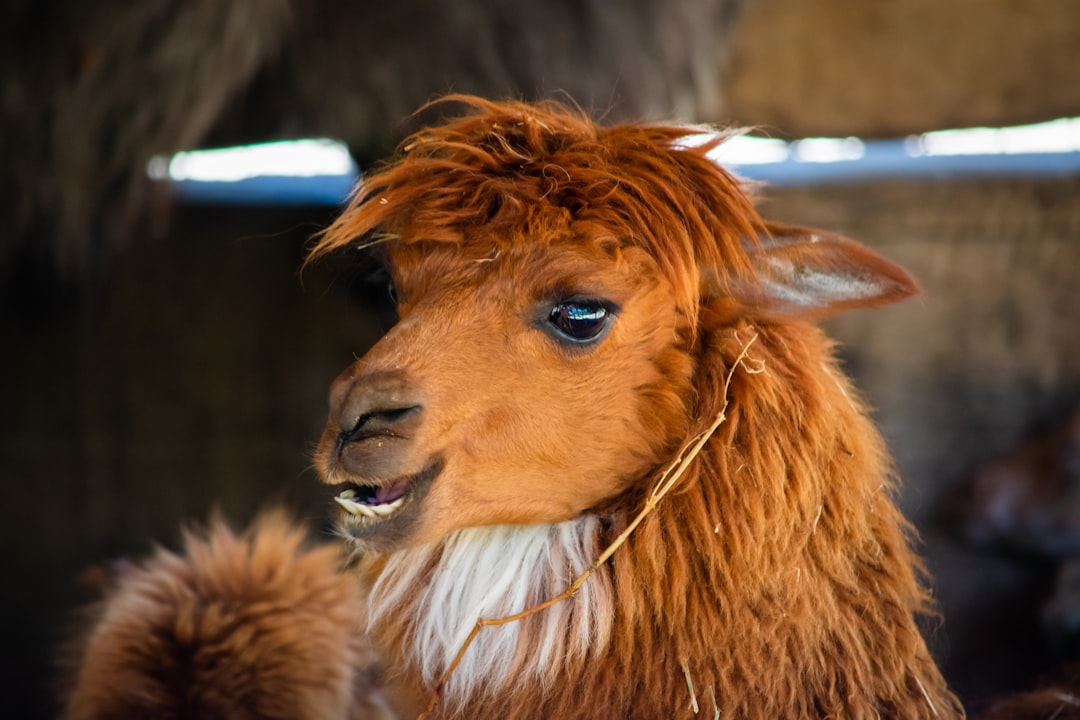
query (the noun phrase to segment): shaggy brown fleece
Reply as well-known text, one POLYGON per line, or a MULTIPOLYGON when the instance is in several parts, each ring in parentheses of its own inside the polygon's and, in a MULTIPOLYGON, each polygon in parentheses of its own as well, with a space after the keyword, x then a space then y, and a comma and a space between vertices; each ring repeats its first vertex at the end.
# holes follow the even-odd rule
POLYGON ((107 718, 212 719, 379 718, 378 699, 367 692, 366 651, 355 626, 360 597, 351 575, 339 573, 340 551, 334 547, 307 548, 304 532, 277 513, 261 517, 246 534, 237 536, 223 523, 215 520, 204 534, 187 533, 182 555, 162 550, 142 565, 127 569, 119 576, 83 649, 68 710, 71 720, 103 720, 107 718))

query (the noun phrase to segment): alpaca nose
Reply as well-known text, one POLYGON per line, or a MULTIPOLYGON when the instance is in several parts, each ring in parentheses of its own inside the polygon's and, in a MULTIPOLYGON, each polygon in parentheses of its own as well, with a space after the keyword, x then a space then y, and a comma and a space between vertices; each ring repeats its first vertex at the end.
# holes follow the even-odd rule
POLYGON ((422 422, 423 416, 423 402, 414 384, 401 373, 376 373, 352 378, 341 377, 342 384, 331 391, 331 417, 335 419, 337 435, 335 451, 347 471, 360 475, 367 475, 390 459, 387 455, 393 455, 409 444, 422 422))
POLYGON ((398 434, 415 425, 423 408, 421 401, 411 382, 399 373, 378 373, 354 378, 344 394, 340 396, 340 406, 336 411, 340 433, 339 437, 342 443, 357 441, 377 434, 398 434))

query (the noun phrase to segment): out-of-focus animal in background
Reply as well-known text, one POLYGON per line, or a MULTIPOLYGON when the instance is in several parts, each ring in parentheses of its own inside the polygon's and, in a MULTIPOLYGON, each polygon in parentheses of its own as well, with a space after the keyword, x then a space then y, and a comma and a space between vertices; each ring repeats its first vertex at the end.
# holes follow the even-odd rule
POLYGON ((972 479, 964 508, 964 529, 969 542, 988 551, 1002 551, 1058 565, 1054 586, 1041 607, 1040 623, 1046 648, 1062 665, 1046 679, 1044 688, 1008 699, 994 706, 984 717, 995 720, 1021 718, 1066 720, 1080 717, 1080 410, 1061 423, 1027 441, 1010 453, 980 469, 972 479))

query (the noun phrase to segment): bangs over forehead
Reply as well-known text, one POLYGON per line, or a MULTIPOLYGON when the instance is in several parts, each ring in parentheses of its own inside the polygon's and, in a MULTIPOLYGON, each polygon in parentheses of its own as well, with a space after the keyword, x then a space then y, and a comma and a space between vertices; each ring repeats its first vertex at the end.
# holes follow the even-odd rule
POLYGON ((493 102, 471 97, 451 96, 427 106, 465 106, 464 114, 413 134, 403 142, 393 160, 363 180, 342 215, 322 234, 312 252, 313 257, 379 234, 384 242, 430 241, 461 244, 546 243, 566 235, 602 240, 645 249, 672 283, 683 308, 696 316, 700 275, 704 269, 722 284, 735 277, 749 279, 751 269, 744 242, 759 235, 764 225, 737 181, 705 155, 726 137, 720 133, 715 141, 690 147, 679 140, 701 130, 678 125, 632 124, 601 126, 576 109, 557 103, 493 102))

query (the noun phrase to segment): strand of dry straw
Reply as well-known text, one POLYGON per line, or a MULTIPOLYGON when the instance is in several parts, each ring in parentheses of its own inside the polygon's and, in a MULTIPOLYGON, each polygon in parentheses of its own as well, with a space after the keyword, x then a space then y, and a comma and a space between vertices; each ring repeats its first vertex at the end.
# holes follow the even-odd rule
POLYGON ((435 709, 446 685, 478 633, 485 627, 505 625, 528 617, 574 596, 587 579, 612 556, 674 486, 714 433, 726 419, 726 410, 728 406, 728 390, 735 371, 747 357, 749 349, 758 336, 754 335, 741 349, 725 378, 721 407, 710 425, 686 441, 676 456, 660 474, 652 492, 641 510, 628 525, 586 569, 570 583, 562 593, 512 615, 496 618, 479 618, 434 689, 427 707, 417 720, 425 720, 435 709))

